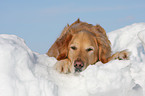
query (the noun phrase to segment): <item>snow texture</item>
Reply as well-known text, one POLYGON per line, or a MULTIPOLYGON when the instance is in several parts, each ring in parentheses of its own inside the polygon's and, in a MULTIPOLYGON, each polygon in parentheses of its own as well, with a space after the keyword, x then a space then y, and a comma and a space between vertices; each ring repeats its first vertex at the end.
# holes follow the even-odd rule
POLYGON ((0 35, 0 96, 145 96, 145 23, 137 23, 131 25, 109 33, 108 32, 108 36, 112 44, 112 52, 120 51, 126 49, 131 52, 130 60, 123 60, 121 61, 117 60, 113 60, 106 64, 102 64, 101 62, 97 62, 95 65, 91 65, 84 71, 77 75, 71 74, 61 74, 52 68, 57 61, 57 60, 44 54, 42 55, 38 53, 32 51, 28 48, 23 39, 20 38, 14 35, 10 35, 4 34, 0 35))

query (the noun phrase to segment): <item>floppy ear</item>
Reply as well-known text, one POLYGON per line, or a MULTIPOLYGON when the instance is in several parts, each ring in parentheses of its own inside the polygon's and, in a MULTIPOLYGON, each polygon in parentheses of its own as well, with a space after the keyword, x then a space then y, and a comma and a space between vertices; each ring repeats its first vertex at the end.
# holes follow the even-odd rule
POLYGON ((96 32, 95 31, 96 36, 99 49, 99 61, 101 61, 103 63, 107 63, 109 61, 109 57, 111 57, 111 49, 110 44, 111 44, 107 36, 105 31, 100 25, 96 25, 95 27, 94 25, 96 32))
POLYGON ((109 61, 109 57, 111 57, 111 50, 110 43, 109 43, 104 39, 106 38, 99 37, 101 38, 97 38, 97 41, 99 49, 99 61, 101 61, 103 63, 107 63, 109 61))
POLYGON ((68 48, 69 42, 70 42, 72 38, 72 34, 68 33, 66 34, 65 34, 62 38, 57 40, 57 42, 56 42, 59 53, 57 57, 56 56, 57 60, 59 60, 66 59, 68 54, 68 48))
POLYGON ((95 27, 95 29, 99 32, 100 32, 104 35, 106 35, 106 30, 105 32, 104 28, 101 27, 101 26, 97 24, 95 27))

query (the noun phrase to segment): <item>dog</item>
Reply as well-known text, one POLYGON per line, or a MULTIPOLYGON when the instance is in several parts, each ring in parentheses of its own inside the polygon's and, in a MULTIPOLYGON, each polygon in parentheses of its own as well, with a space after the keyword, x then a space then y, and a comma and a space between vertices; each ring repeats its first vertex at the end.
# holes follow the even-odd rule
POLYGON ((124 59, 129 59, 129 52, 126 51, 128 50, 119 51, 121 52, 116 52, 115 54, 111 55, 111 48, 110 44, 111 44, 108 38, 104 29, 99 25, 95 25, 89 24, 85 22, 80 21, 80 19, 78 19, 78 20, 71 24, 72 25, 67 25, 63 30, 60 36, 59 37, 51 47, 46 54, 50 57, 54 57, 58 60, 56 64, 55 65, 56 70, 57 70, 61 73, 77 73, 81 72, 86 69, 89 65, 92 65, 99 61, 103 62, 101 63, 106 63, 110 61, 110 60, 117 59, 121 60, 124 59))

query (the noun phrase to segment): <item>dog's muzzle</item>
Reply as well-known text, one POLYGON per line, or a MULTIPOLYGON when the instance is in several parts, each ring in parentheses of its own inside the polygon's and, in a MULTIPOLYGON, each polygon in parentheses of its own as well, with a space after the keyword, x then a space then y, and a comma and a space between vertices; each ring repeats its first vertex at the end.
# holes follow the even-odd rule
POLYGON ((84 64, 82 60, 75 60, 74 64, 75 72, 81 72, 84 66, 84 64))

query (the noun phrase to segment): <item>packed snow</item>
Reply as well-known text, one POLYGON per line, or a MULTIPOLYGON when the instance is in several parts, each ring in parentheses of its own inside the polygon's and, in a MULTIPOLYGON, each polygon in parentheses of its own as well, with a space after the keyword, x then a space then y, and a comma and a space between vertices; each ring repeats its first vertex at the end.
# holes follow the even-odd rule
POLYGON ((62 74, 56 71, 53 67, 57 61, 54 57, 49 57, 44 54, 42 55, 38 53, 32 51, 28 48, 23 39, 20 38, 14 35, 1 34, 0 37, 0 96, 145 96, 145 23, 136 23, 114 31, 107 34, 112 44, 112 52, 120 51, 126 49, 130 52, 130 60, 113 60, 106 64, 102 64, 101 62, 97 62, 95 65, 91 65, 84 71, 77 75, 73 74, 62 74))

